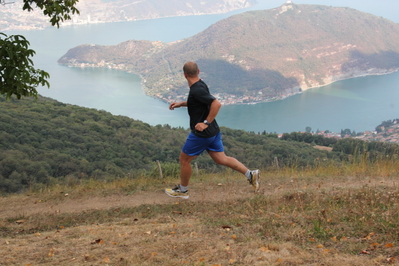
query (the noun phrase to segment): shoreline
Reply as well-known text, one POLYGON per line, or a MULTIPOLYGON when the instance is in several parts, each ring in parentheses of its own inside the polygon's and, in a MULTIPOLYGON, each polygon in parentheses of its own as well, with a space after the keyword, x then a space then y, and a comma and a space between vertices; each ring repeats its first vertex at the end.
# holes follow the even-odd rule
MULTIPOLYGON (((134 17, 123 20, 96 20, 92 21, 89 19, 78 19, 83 15, 73 15, 71 20, 65 21, 60 23, 60 27, 67 27, 89 25, 97 24, 114 23, 132 22, 168 18, 182 17, 195 16, 214 15, 225 14, 238 10, 244 10, 252 7, 258 4, 256 4, 241 8, 226 8, 227 11, 206 12, 188 13, 180 13, 173 15, 169 15, 163 16, 159 15, 153 16, 137 16, 135 19, 134 17), (75 18, 75 22, 73 21, 75 18)), ((19 24, 13 24, 4 28, 0 28, 0 32, 13 31, 26 31, 43 30, 54 27, 50 25, 47 17, 43 17, 41 13, 37 15, 43 19, 38 23, 33 26, 29 19, 26 22, 18 21, 19 24)), ((21 11, 17 10, 22 14, 27 14, 23 17, 33 17, 33 15, 25 12, 27 11, 21 11)), ((91 14, 85 14, 87 18, 91 16, 91 14)), ((8 24, 12 22, 6 21, 8 24)))
MULTIPOLYGON (((332 84, 340 81, 363 77, 372 76, 379 76, 392 74, 399 71, 399 68, 395 69, 385 70, 379 69, 375 71, 362 72, 358 74, 346 75, 341 75, 336 77, 332 77, 328 78, 331 82, 326 83, 322 85, 309 87, 305 89, 300 88, 300 92, 287 94, 287 96, 268 98, 258 101, 234 103, 227 103, 222 99, 217 99, 224 105, 253 105, 255 104, 271 102, 283 100, 288 98, 302 93, 305 91, 317 88, 321 88, 332 84)), ((131 70, 124 70, 117 67, 113 67, 109 66, 106 67, 102 66, 94 66, 96 65, 85 66, 81 64, 78 65, 60 64, 67 67, 84 68, 90 67, 93 68, 106 68, 120 71, 131 74, 136 75, 141 79, 140 83, 143 91, 145 95, 150 97, 154 99, 160 100, 162 102, 168 103, 172 102, 159 97, 147 93, 147 87, 145 84, 145 79, 142 75, 131 70)), ((290 88, 286 90, 294 90, 298 88, 290 88)), ((179 98, 180 96, 175 97, 179 98)))

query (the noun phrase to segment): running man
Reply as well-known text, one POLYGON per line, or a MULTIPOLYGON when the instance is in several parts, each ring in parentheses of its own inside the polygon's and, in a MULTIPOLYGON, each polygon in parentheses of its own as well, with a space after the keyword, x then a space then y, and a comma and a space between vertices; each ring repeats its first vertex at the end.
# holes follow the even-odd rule
POLYGON ((177 197, 185 199, 189 199, 188 188, 189 182, 192 172, 191 165, 191 161, 201 154, 205 149, 211 157, 217 164, 226 166, 245 175, 248 181, 253 187, 255 192, 259 191, 260 181, 260 174, 259 170, 250 170, 235 158, 227 156, 224 151, 224 147, 222 141, 222 136, 218 125, 215 119, 221 107, 221 103, 216 98, 210 94, 208 86, 199 77, 200 70, 195 62, 186 62, 183 68, 184 75, 188 83, 190 89, 187 101, 179 102, 174 102, 169 105, 170 110, 182 107, 187 107, 190 120, 190 132, 179 156, 180 168, 180 184, 171 189, 169 188, 165 189, 166 194, 172 197, 177 197))

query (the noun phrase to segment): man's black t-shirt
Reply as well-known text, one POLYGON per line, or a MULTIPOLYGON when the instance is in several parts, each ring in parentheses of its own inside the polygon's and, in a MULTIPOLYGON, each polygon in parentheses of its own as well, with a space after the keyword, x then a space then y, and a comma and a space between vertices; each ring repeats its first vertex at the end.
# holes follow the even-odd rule
POLYGON ((216 120, 213 120, 211 124, 203 131, 198 131, 194 129, 196 124, 204 121, 207 117, 209 113, 211 103, 215 100, 215 97, 210 94, 208 86, 201 80, 200 80, 195 83, 191 85, 188 97, 187 102, 188 113, 190 118, 190 127, 193 133, 197 136, 205 138, 213 137, 220 132, 220 130, 216 120))

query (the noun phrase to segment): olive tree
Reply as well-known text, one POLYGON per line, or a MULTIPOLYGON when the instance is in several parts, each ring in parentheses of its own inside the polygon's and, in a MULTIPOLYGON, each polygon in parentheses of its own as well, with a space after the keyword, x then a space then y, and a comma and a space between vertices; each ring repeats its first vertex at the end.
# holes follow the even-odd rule
MULTIPOLYGON (((46 71, 34 68, 34 64, 31 58, 36 52, 29 48, 30 43, 23 35, 8 35, 0 32, 0 94, 10 98, 13 94, 19 99, 23 96, 30 96, 37 97, 38 93, 36 89, 38 85, 50 87, 48 80, 49 75, 46 71)), ((59 27, 60 23, 71 19, 70 14, 79 14, 79 10, 75 6, 78 0, 23 0, 23 10, 31 11, 35 8, 41 9, 44 15, 49 16, 51 25, 59 27)), ((7 4, 4 0, 0 0, 0 4, 7 4)))

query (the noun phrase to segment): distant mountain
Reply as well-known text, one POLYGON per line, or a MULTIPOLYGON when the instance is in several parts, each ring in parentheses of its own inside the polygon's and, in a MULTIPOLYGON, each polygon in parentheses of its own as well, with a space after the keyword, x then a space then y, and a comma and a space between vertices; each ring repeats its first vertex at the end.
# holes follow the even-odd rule
POLYGON ((184 62, 190 60, 197 61, 201 70, 201 76, 209 85, 213 93, 226 104, 261 102, 284 98, 299 93, 303 90, 328 84, 335 81, 363 75, 386 74, 399 70, 399 25, 386 19, 348 8, 313 5, 299 5, 287 3, 277 8, 268 10, 246 12, 220 21, 194 36, 174 43, 167 43, 131 40, 115 46, 83 45, 73 48, 59 59, 59 63, 71 66, 79 66, 110 67, 142 75, 145 92, 149 95, 168 101, 184 99, 188 91, 181 69, 184 62))
MULTIPOLYGON (((86 0, 78 2, 77 7, 81 14, 72 16, 72 20, 64 22, 63 25, 75 24, 84 24, 114 22, 129 21, 167 17, 178 16, 198 15, 224 13, 229 12, 233 10, 246 8, 255 5, 257 0, 204 0, 200 1, 194 0, 142 0, 138 1, 130 0, 86 0)), ((31 12, 23 11, 23 0, 17 0, 10 1, 6 0, 7 5, 1 6, 0 11, 0 31, 18 29, 34 29, 48 27, 51 25, 48 18, 42 14, 40 9, 36 9, 31 12)))

